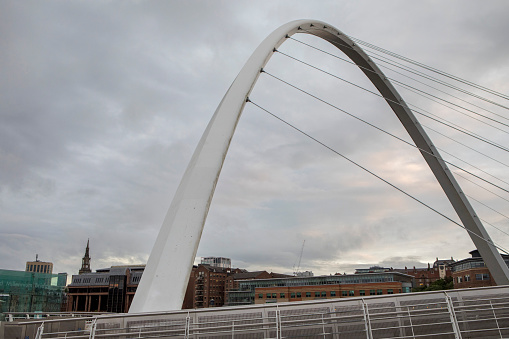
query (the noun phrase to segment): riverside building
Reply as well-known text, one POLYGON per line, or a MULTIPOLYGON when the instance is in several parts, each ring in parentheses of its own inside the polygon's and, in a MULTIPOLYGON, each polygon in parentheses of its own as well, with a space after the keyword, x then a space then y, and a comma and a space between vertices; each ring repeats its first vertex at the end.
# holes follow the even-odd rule
POLYGON ((410 293, 414 282, 413 276, 397 272, 381 272, 379 273, 368 273, 322 276, 247 280, 239 282, 239 288, 228 292, 228 306, 298 301, 373 295, 410 293))

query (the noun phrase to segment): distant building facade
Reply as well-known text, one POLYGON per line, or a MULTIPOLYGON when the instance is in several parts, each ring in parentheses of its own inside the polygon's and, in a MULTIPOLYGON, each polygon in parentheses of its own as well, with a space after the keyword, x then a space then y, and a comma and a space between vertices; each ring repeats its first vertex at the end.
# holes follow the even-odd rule
POLYGON ((404 269, 392 269, 394 271, 410 275, 415 278, 415 287, 424 287, 429 285, 437 280, 452 276, 452 270, 451 265, 455 262, 452 258, 449 260, 439 260, 438 257, 432 266, 428 263, 428 268, 415 268, 417 267, 409 268, 405 267, 404 269))
POLYGON ((412 276, 397 272, 383 272, 379 273, 362 273, 346 275, 339 275, 304 277, 295 277, 245 280, 239 282, 239 289, 228 292, 228 302, 229 306, 280 302, 312 300, 318 299, 339 298, 359 296, 404 293, 411 292, 414 280, 412 276))
POLYGON ((108 312, 123 313, 127 312, 131 304, 145 266, 143 265, 132 265, 130 266, 113 266, 109 268, 100 269, 95 272, 83 273, 77 275, 73 275, 71 283, 67 287, 68 289, 67 312, 108 312))
POLYGON ((52 274, 53 268, 53 263, 49 262, 45 262, 38 260, 38 255, 36 255, 36 260, 34 261, 27 261, 25 271, 28 272, 41 273, 48 274, 52 274))
MULTIPOLYGON (((492 277, 490 272, 478 250, 469 251, 472 257, 457 261, 451 265, 452 269, 452 275, 454 283, 454 288, 466 288, 490 286, 496 286, 496 283, 492 277)), ((502 254, 502 258, 509 267, 509 255, 502 254)))
POLYGON ((230 258, 218 257, 203 257, 201 261, 202 266, 203 265, 209 265, 209 266, 221 268, 226 269, 231 269, 231 260, 230 258))
MULTIPOLYGON (((72 275, 72 281, 68 288, 67 312, 111 312, 124 313, 128 312, 146 265, 113 266, 109 268, 99 269, 94 272, 83 272, 83 268, 90 267, 89 254, 89 243, 87 247, 79 275, 72 275)), ((203 258, 202 262, 210 262, 215 265, 201 264, 192 268, 182 307, 183 309, 216 307, 220 307, 226 304, 229 289, 238 288, 238 281, 249 279, 265 279, 279 277, 288 277, 288 275, 269 273, 265 271, 251 272, 241 269, 231 269, 231 259, 219 257, 203 258)), ((172 288, 169 283, 168 292, 172 288)))
POLYGON ((53 274, 0 269, 0 318, 4 312, 14 312, 18 313, 25 312, 60 312, 62 309, 62 304, 65 300, 65 288, 67 277, 66 273, 53 274))

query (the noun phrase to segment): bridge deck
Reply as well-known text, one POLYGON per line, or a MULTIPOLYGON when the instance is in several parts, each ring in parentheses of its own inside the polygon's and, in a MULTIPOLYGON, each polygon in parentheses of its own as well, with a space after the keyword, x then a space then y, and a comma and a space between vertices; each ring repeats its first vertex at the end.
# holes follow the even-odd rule
POLYGON ((5 338, 17 337, 44 338, 238 338, 408 338, 509 338, 509 286, 496 287, 403 294, 286 303, 176 311, 160 313, 102 315, 85 318, 51 319, 5 324, 5 338))

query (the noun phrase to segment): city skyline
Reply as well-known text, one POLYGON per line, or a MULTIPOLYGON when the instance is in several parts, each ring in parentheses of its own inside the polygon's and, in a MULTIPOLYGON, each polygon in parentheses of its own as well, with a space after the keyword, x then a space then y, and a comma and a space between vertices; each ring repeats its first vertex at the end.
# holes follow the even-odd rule
MULTIPOLYGON (((509 46, 505 39, 507 6, 502 1, 485 4, 455 1, 445 4, 429 1, 414 5, 396 1, 385 4, 369 1, 358 4, 335 1, 295 6, 288 2, 188 3, 100 3, 22 2, 8 1, 0 4, 2 70, 0 112, 0 257, 6 269, 22 269, 35 253, 54 264, 54 272, 77 273, 89 237, 92 269, 115 265, 145 263, 177 186, 199 138, 225 92, 258 43, 281 24, 305 17, 328 22, 347 34, 504 93, 509 92, 507 54, 509 46)), ((449 257, 465 258, 474 246, 465 231, 411 201, 290 130, 249 104, 238 126, 220 178, 197 255, 231 257, 234 266, 251 270, 262 269, 281 273, 290 272, 299 257, 302 243, 305 239, 301 268, 318 274, 351 272, 360 265, 418 266, 449 257)), ((309 131, 434 206, 456 220, 454 213, 418 152, 406 148, 302 98, 287 99, 292 92, 281 88, 267 77, 262 77, 254 90, 252 99, 309 131)), ((360 95, 299 67, 307 82, 328 99, 341 94, 340 103, 349 111, 355 112, 407 139, 383 101, 360 95)), ((270 71, 299 82, 289 61, 280 55, 270 62, 270 71)), ((366 81, 346 66, 317 58, 323 66, 364 85, 366 81)), ((502 211, 507 207, 458 177, 463 188, 472 195, 479 194, 502 211)), ((472 203, 480 215, 505 230, 509 222, 472 203)), ((284 49, 304 58, 313 55, 291 40, 284 49)), ((507 236, 486 226, 494 240, 508 247, 507 236)), ((508 181, 506 173, 494 167, 493 171, 508 181)))

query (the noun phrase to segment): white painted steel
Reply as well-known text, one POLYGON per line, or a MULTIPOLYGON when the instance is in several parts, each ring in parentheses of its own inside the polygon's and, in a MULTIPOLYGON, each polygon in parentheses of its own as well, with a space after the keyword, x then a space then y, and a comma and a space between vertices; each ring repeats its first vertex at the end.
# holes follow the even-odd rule
MULTIPOLYGON (((129 313, 149 312, 180 309, 210 204, 227 151, 246 101, 259 76, 261 70, 271 57, 273 50, 281 45, 287 37, 299 32, 315 35, 329 42, 345 53, 349 58, 357 64, 385 98, 418 147, 431 154, 435 154, 437 158, 421 152, 452 204, 467 229, 490 241, 488 234, 475 214, 473 209, 446 165, 441 159, 438 152, 401 97, 379 69, 362 50, 340 31, 322 22, 307 20, 298 20, 283 25, 270 34, 258 47, 246 63, 221 101, 206 129, 193 155, 170 206, 155 243, 133 301, 129 313)), ((495 280, 499 284, 509 284, 509 271, 493 244, 470 235, 488 266, 495 280)))
MULTIPOLYGON (((96 316, 97 328, 95 332, 83 331, 85 320, 77 318, 58 319, 44 319, 45 329, 41 339, 74 338, 78 339, 137 338, 190 338, 239 337, 262 338, 316 337, 339 338, 451 338, 458 334, 465 338, 509 338, 509 286, 483 288, 428 292, 345 298, 300 302, 201 309, 154 313, 134 314, 112 314, 96 316), (371 325, 370 332, 366 331, 368 321, 371 325), (363 312, 363 308, 369 308, 370 312, 363 312), (450 315, 450 311, 454 315, 455 321, 450 315), (64 332, 57 332, 65 328, 64 332)), ((38 320, 15 324, 6 323, 6 329, 19 326, 22 333, 32 338, 44 320, 38 320)))

